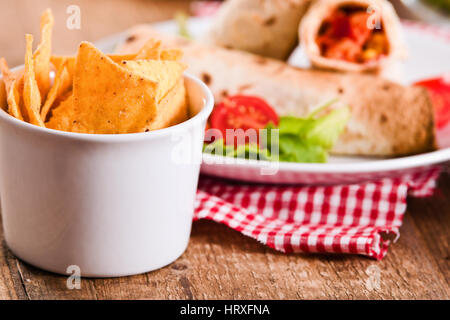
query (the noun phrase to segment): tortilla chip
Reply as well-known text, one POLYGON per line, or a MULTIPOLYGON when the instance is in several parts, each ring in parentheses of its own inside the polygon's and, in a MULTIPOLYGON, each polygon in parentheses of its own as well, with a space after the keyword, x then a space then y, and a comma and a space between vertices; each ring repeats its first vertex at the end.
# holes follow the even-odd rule
POLYGON ((18 89, 18 84, 17 80, 13 80, 12 84, 11 85, 7 94, 8 109, 8 113, 16 118, 20 120, 23 120, 19 105, 20 103, 20 97, 18 89))
POLYGON ((129 60, 127 61, 122 61, 122 66, 134 73, 139 74, 159 84, 157 95, 158 102, 173 88, 181 77, 186 67, 185 65, 179 62, 175 61, 146 60, 129 60))
POLYGON ((132 54, 126 55, 128 54, 123 55, 119 54, 109 54, 111 55, 106 55, 112 60, 117 63, 119 63, 124 60, 134 60, 136 58, 136 54, 132 54))
POLYGON ((10 70, 5 59, 3 58, 4 57, 0 58, 0 70, 2 74, 2 77, 6 87, 6 92, 8 92, 10 87, 11 87, 12 83, 15 79, 15 77, 13 73, 10 70))
POLYGON ((136 55, 134 59, 136 60, 145 59, 150 59, 157 60, 160 58, 161 46, 161 41, 152 39, 151 39, 146 42, 146 43, 139 51, 136 55))
POLYGON ((3 79, 0 79, 0 108, 4 110, 5 111, 7 111, 8 107, 7 100, 7 94, 5 82, 4 83, 3 79))
POLYGON ((126 133, 139 132, 154 118, 156 110, 156 97, 158 86, 156 82, 131 72, 117 64, 97 49, 90 42, 81 42, 76 61, 73 87, 75 118, 87 131, 98 133, 126 133))
POLYGON ((47 98, 42 108, 40 113, 41 119, 45 122, 48 113, 50 109, 54 104, 62 95, 68 91, 72 84, 71 79, 68 72, 66 67, 67 63, 67 60, 64 60, 60 65, 58 70, 55 76, 53 85, 50 90, 48 94, 47 98))
POLYGON ((172 61, 180 61, 183 56, 183 51, 179 49, 165 49, 167 50, 162 50, 160 54, 160 58, 161 60, 172 61))
MULTIPOLYGON (((65 61, 66 61, 66 67, 69 74, 69 75, 73 75, 74 73, 76 61, 76 57, 72 56, 60 56, 52 55, 50 59, 56 70, 59 70, 60 65, 65 61)), ((106 55, 114 61, 114 62, 119 63, 123 60, 133 60, 136 56, 136 54, 123 54, 125 55, 117 54, 106 55)))
POLYGON ((26 38, 26 47, 24 75, 24 82, 23 95, 24 105, 29 117, 30 123, 43 127, 45 127, 39 115, 41 103, 41 98, 35 75, 34 66, 32 56, 32 50, 33 36, 27 33, 26 38))
POLYGON ((9 112, 8 109, 8 102, 7 104, 8 97, 10 93, 10 88, 15 85, 15 79, 14 75, 10 70, 4 57, 0 58, 0 70, 2 74, 2 78, 0 81, 0 96, 1 106, 5 111, 9 112))
POLYGON ((3 77, 2 82, 4 87, 0 88, 2 92, 2 109, 5 109, 8 113, 21 120, 23 119, 20 109, 20 89, 23 82, 22 78, 23 72, 11 72, 4 58, 0 58, 0 70, 3 77))
POLYGON ((62 101, 59 105, 52 110, 52 115, 49 121, 45 123, 46 127, 49 128, 64 131, 72 131, 72 127, 75 115, 74 107, 73 102, 73 96, 71 93, 67 98, 62 101))
POLYGON ((66 94, 65 99, 63 99, 59 105, 52 110, 52 115, 49 121, 45 123, 46 127, 52 129, 71 132, 86 133, 95 133, 87 128, 82 126, 78 120, 76 120, 77 116, 74 106, 73 101, 73 93, 71 92, 68 94, 66 94))
POLYGON ((186 96, 186 90, 184 84, 184 79, 180 78, 174 88, 171 89, 168 93, 161 101, 157 106, 157 113, 155 118, 151 122, 145 129, 150 131, 165 128, 182 122, 188 119, 188 106, 186 96))
POLYGON ((97 133, 92 130, 83 126, 77 119, 77 114, 73 102, 73 93, 69 93, 65 98, 56 108, 52 109, 52 115, 50 119, 46 124, 46 127, 49 128, 64 131, 82 133, 97 133))
POLYGON ((41 19, 40 27, 41 33, 41 39, 39 44, 36 50, 33 55, 34 66, 36 75, 36 79, 40 92, 42 99, 45 99, 50 88, 50 66, 51 46, 51 42, 52 30, 54 23, 54 19, 51 11, 52 10, 48 9, 42 14, 41 19))
POLYGON ((76 57, 72 56, 60 56, 52 55, 50 59, 51 63, 52 63, 56 70, 59 70, 62 64, 64 63, 69 73, 73 74, 73 72, 75 69, 76 57))
POLYGON ((122 59, 125 60, 158 60, 177 61, 181 59, 183 55, 182 51, 178 49, 162 49, 162 45, 160 40, 150 39, 144 45, 135 56, 133 59, 122 59))

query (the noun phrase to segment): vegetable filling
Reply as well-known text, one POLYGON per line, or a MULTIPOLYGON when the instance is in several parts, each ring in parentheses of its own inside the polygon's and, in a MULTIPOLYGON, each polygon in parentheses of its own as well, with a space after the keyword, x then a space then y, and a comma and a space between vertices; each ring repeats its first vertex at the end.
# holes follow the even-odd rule
POLYGON ((321 55, 327 58, 342 60, 355 63, 364 63, 377 60, 388 54, 389 46, 383 26, 381 22, 373 28, 369 28, 373 18, 371 13, 367 13, 365 9, 361 7, 349 6, 343 6, 336 9, 329 17, 325 19, 320 28, 318 34, 316 41, 321 51, 321 55))

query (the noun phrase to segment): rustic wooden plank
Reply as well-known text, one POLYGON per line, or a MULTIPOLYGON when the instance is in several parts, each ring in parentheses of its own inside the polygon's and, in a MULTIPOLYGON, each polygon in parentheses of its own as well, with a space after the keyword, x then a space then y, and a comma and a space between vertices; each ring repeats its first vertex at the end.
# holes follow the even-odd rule
POLYGON ((69 290, 66 286, 66 277, 53 275, 17 261, 4 246, 0 261, 7 261, 7 269, 2 262, 1 296, 5 298, 60 299, 208 299, 216 298, 227 299, 251 298, 266 299, 446 299, 450 297, 447 274, 440 253, 445 251, 440 247, 444 242, 434 241, 435 237, 441 238, 447 236, 448 220, 441 220, 442 212, 434 218, 433 213, 447 204, 450 194, 450 179, 447 175, 441 183, 441 193, 430 199, 419 199, 411 200, 398 243, 392 245, 386 258, 379 262, 364 257, 339 255, 308 255, 300 254, 286 255, 267 248, 259 243, 221 225, 208 221, 200 221, 194 224, 190 244, 185 254, 172 265, 154 272, 138 276, 109 279, 82 279, 81 290, 69 290), (379 270, 379 284, 371 281, 379 270), (431 212, 426 215, 419 215, 425 212, 431 212))
POLYGON ((431 252, 435 260, 448 284, 450 283, 450 196, 450 173, 446 172, 440 178, 438 184, 438 189, 433 197, 426 199, 417 199, 411 198, 408 203, 411 215, 417 228, 420 232, 428 248, 431 252))
POLYGON ((27 293, 31 299, 172 299, 245 299, 249 298, 264 299, 436 299, 449 297, 449 289, 432 256, 424 246, 424 242, 414 224, 411 217, 407 216, 403 227, 401 240, 393 245, 387 257, 381 262, 358 256, 330 255, 309 255, 299 254, 287 255, 276 252, 223 226, 207 221, 202 221, 195 223, 190 244, 186 253, 172 265, 154 272, 138 276, 108 279, 82 279, 81 290, 70 290, 66 288, 66 278, 38 270, 24 263, 19 264, 25 279, 31 279, 24 283, 27 293), (369 280, 377 278, 372 275, 374 271, 379 270, 379 284, 369 280))
MULTIPOLYGON (((21 270, 19 268, 19 263, 17 260, 7 248, 2 236, 0 238, 0 300, 15 299, 28 299, 28 297, 24 284, 25 279, 22 278, 21 270)), ((1 220, 0 222, 0 229, 1 227, 1 220)))

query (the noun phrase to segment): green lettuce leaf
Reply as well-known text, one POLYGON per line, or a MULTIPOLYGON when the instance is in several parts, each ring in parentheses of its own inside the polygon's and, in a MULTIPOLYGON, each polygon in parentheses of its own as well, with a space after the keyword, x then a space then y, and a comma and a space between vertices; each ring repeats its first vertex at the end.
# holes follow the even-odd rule
POLYGON ((302 140, 299 136, 293 135, 284 135, 280 136, 279 145, 279 155, 280 161, 293 162, 316 163, 323 163, 327 161, 328 155, 327 151, 323 147, 319 145, 309 144, 302 140))
POLYGON ((267 134, 264 141, 260 141, 260 145, 254 144, 250 144, 240 145, 235 148, 233 145, 225 145, 222 139, 216 141, 204 147, 204 151, 210 153, 239 158, 273 161, 317 163, 323 163, 327 161, 328 157, 328 152, 332 147, 345 127, 350 117, 350 107, 342 107, 328 111, 329 107, 337 101, 334 99, 314 109, 310 114, 303 118, 291 116, 286 116, 280 117, 280 122, 277 128, 271 122, 266 126, 267 134), (278 130, 278 139, 272 139, 272 130, 278 130))
POLYGON ((334 144, 337 140, 340 134, 344 129, 350 116, 350 111, 348 107, 344 107, 336 109, 321 117, 310 119, 301 129, 299 133, 309 145, 319 145, 328 150, 332 148, 334 144))
POLYGON ((252 144, 238 145, 236 148, 232 145, 228 145, 224 143, 223 139, 218 139, 213 142, 209 144, 205 143, 203 147, 203 152, 206 153, 216 155, 221 155, 231 157, 247 159, 264 160, 269 161, 273 161, 269 151, 265 148, 261 148, 256 144, 252 144))

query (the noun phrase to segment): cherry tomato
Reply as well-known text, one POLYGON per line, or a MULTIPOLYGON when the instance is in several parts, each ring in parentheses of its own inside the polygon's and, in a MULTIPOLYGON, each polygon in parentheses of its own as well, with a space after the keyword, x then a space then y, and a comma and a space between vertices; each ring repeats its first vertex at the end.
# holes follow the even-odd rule
POLYGON ((437 78, 429 79, 417 82, 415 85, 422 86, 428 89, 434 107, 435 113, 436 126, 438 129, 443 127, 450 123, 450 73, 449 75, 437 78))
MULTIPOLYGON (((226 143, 229 144, 233 144, 233 141, 226 141, 226 129, 243 129, 243 131, 250 129, 263 129, 271 122, 277 127, 279 123, 279 118, 276 112, 263 99, 252 96, 237 95, 226 98, 214 108, 210 121, 211 127, 220 130, 226 143)), ((243 141, 238 138, 237 141, 243 141)), ((244 143, 248 143, 247 139, 244 143)))

